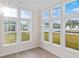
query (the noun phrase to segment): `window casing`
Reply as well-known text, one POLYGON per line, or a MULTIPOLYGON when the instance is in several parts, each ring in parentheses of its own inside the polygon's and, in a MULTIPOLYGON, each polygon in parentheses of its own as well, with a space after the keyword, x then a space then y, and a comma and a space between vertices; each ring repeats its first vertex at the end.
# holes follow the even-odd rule
POLYGON ((3 44, 12 44, 17 42, 17 24, 16 19, 17 21, 16 17, 17 19, 17 9, 4 7, 2 8, 3 10, 2 9, 3 15, 3 30, 4 34, 3 37, 4 35, 3 39, 4 37, 3 44))
POLYGON ((61 27, 61 5, 56 5, 55 7, 51 9, 51 19, 52 17, 51 22, 52 20, 51 24, 52 22, 52 42, 59 45, 60 43, 60 39, 61 27))
POLYGON ((44 10, 42 14, 43 14, 42 17, 42 30, 43 36, 42 36, 44 40, 45 41, 49 41, 50 43, 53 42, 51 43, 56 44, 64 47, 70 49, 68 50, 73 49, 71 50, 75 49, 73 50, 79 50, 79 3, 78 5, 79 1, 77 0, 78 1, 69 2, 65 3, 62 8, 61 3, 60 5, 58 4, 54 5, 56 6, 50 9, 47 9, 49 10, 48 13, 46 8, 46 10, 44 10), (44 24, 44 23, 48 25, 47 26, 45 25, 44 24), (45 11, 46 13, 44 13, 45 11), (48 20, 49 19, 51 20, 48 20))
POLYGON ((6 44, 10 44, 18 42, 17 41, 17 23, 15 19, 12 18, 8 19, 10 18, 5 18, 3 23, 4 25, 4 41, 3 39, 5 45, 6 44))
POLYGON ((22 10, 24 9, 20 10, 22 9, 7 8, 2 8, 6 10, 5 12, 3 9, 3 40, 4 38, 3 43, 5 45, 12 45, 16 43, 25 42, 30 41, 32 38, 31 39, 32 35, 31 37, 32 27, 32 21, 31 23, 32 17, 32 11, 28 10, 22 10), (6 13, 6 11, 7 11, 7 12, 6 13), (8 13, 8 14, 7 15, 7 13, 8 13))
POLYGON ((21 41, 24 42, 32 40, 31 39, 31 34, 32 26, 31 28, 32 24, 31 22, 32 18, 32 12, 28 10, 21 10, 20 14, 21 12, 20 17, 21 18, 20 23, 21 35, 21 41))
POLYGON ((79 17, 77 16, 79 13, 79 9, 78 11, 79 6, 78 2, 79 4, 79 1, 72 1, 74 2, 66 3, 65 6, 65 17, 66 15, 65 22, 65 40, 66 44, 65 42, 66 47, 74 49, 79 50, 79 33, 78 35, 79 29, 78 31, 79 25, 79 17))
POLYGON ((49 42, 49 36, 50 28, 49 15, 49 11, 48 10, 44 10, 42 14, 42 22, 43 20, 42 24, 43 36, 43 40, 47 42, 48 40, 49 42))

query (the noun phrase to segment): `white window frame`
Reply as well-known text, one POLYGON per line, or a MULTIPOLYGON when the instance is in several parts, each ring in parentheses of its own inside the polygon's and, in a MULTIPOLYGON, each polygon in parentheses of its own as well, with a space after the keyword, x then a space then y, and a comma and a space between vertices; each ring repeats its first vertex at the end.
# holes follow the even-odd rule
POLYGON ((51 10, 47 9, 44 9, 42 13, 42 24, 41 22, 42 26, 42 37, 41 35, 42 39, 41 41, 46 43, 50 43, 51 42, 51 38, 50 29, 50 12, 49 11, 51 10), (44 22, 44 19, 48 19, 49 23, 49 32, 48 39, 49 37, 48 41, 45 41, 44 36, 44 24, 43 26, 44 22), (44 17, 44 11, 47 10, 49 15, 48 17, 44 17))
POLYGON ((62 11, 61 6, 62 8, 61 4, 58 3, 54 4, 52 8, 50 10, 51 14, 50 12, 51 16, 50 19, 51 17, 51 24, 50 22, 51 26, 51 44, 53 44, 57 46, 61 46, 61 41, 62 37, 61 33, 62 33, 61 20, 62 22, 61 18, 62 20, 62 11), (60 21, 60 44, 57 44, 53 42, 53 37, 52 32, 53 34, 52 30, 53 32, 53 25, 52 27, 53 21, 52 20, 54 19, 59 19, 60 21), (53 16, 52 13, 53 13, 52 10, 55 10, 53 9, 57 7, 60 7, 61 11, 61 14, 58 16, 53 16))
POLYGON ((3 31, 3 36, 2 45, 5 46, 13 45, 17 44, 18 40, 17 39, 17 29, 18 31, 17 27, 17 20, 16 22, 17 18, 9 17, 7 17, 3 16, 3 18, 2 22, 3 28, 2 27, 3 31), (13 32, 5 32, 5 23, 4 25, 5 20, 9 20, 7 19, 12 20, 14 20, 16 23, 16 25, 15 32, 11 31, 13 32), (11 43, 7 44, 5 42, 5 34, 7 33, 16 33, 16 42, 15 43, 11 43))
MULTIPOLYGON (((21 41, 21 29, 20 28, 21 26, 20 26, 20 20, 26 20, 26 19, 22 19, 20 17, 21 14, 20 14, 20 11, 22 8, 17 8, 17 18, 16 17, 6 17, 2 15, 3 20, 2 20, 2 38, 3 40, 2 40, 2 46, 10 46, 10 45, 16 45, 21 43, 27 43, 32 41, 32 18, 28 18, 30 21, 31 22, 30 28, 31 27, 29 31, 29 35, 30 35, 30 40, 28 41, 23 42, 21 41), (5 32, 4 29, 5 27, 4 27, 4 21, 7 19, 8 20, 9 19, 9 20, 14 20, 16 22, 16 32, 15 32, 16 33, 16 42, 15 43, 5 44, 5 32)), ((32 13, 32 10, 28 10, 28 11, 30 11, 31 13, 34 14, 32 13)), ((33 17, 33 15, 30 16, 33 17)), ((26 9, 27 10, 27 9, 26 9)), ((12 32, 13 32, 13 31, 12 32)))
MULTIPOLYGON (((63 34, 64 40, 64 42, 62 39, 62 43, 63 41, 64 43, 60 45, 64 45, 64 49, 65 48, 69 50, 73 50, 71 51, 77 52, 77 50, 67 47, 66 48, 66 43, 65 39, 66 41, 65 36, 66 32, 65 31, 65 19, 71 18, 75 18, 75 17, 79 18, 79 14, 72 14, 68 15, 68 13, 66 16, 65 11, 65 5, 71 2, 72 2, 74 1, 71 1, 63 3, 63 9, 61 10, 63 10, 62 14, 63 18, 62 16, 63 21, 62 22, 64 25, 63 31, 65 32, 63 32, 64 36, 63 34)), ((79 42, 79 40, 77 41, 79 42)), ((79 45, 79 43, 77 44, 79 45)), ((79 48, 79 46, 77 47, 79 48)))
MULTIPOLYGON (((32 18, 25 18, 21 18, 21 10, 23 10, 23 9, 26 10, 27 12, 27 9, 24 9, 25 8, 21 9, 20 8, 19 14, 20 12, 19 19, 20 17, 19 21, 20 27, 21 28, 21 24, 20 23, 21 21, 25 21, 30 20, 31 24, 30 25, 30 30, 25 32, 29 32, 30 37, 29 41, 22 41, 21 36, 21 32, 24 32, 22 31, 21 30, 20 28, 20 43, 27 43, 32 41, 32 18)), ((32 17, 33 14, 31 10, 28 10, 29 11, 32 13, 31 17, 32 17)))

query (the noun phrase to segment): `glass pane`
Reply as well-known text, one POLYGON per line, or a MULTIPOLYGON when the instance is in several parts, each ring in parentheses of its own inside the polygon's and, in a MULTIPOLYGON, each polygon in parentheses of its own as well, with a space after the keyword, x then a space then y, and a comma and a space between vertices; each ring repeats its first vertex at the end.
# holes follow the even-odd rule
POLYGON ((61 8, 59 4, 58 6, 57 6, 53 9, 52 10, 52 16, 60 16, 61 14, 61 8))
POLYGON ((60 44, 60 20, 56 19, 53 19, 52 22, 53 26, 52 24, 53 27, 52 32, 53 39, 52 37, 53 43, 60 44))
POLYGON ((43 15, 43 18, 49 18, 49 11, 48 10, 44 10, 43 13, 42 17, 43 15))
POLYGON ((66 42, 66 46, 70 48, 77 49, 78 51, 78 47, 79 35, 79 17, 78 19, 76 18, 68 18, 70 19, 66 19, 66 23, 64 24, 66 24, 65 29, 66 33, 65 36, 66 42))
POLYGON ((78 13, 79 15, 79 0, 76 0, 70 3, 67 3, 65 6, 65 14, 71 14, 78 13))
POLYGON ((3 8, 3 15, 6 17, 17 17, 17 10, 12 8, 3 7, 2 10, 3 8))
POLYGON ((17 23, 13 20, 5 20, 4 23, 5 25, 10 24, 15 24, 17 23))
POLYGON ((21 37, 22 41, 26 41, 30 40, 30 33, 29 30, 30 32, 30 27, 31 25, 29 20, 24 20, 23 22, 23 20, 20 22, 21 26, 21 37))
POLYGON ((28 10, 21 10, 21 18, 28 19, 32 19, 32 12, 28 10))
POLYGON ((30 21, 28 20, 24 20, 26 21, 22 21, 20 22, 21 26, 21 31, 29 31, 30 29, 30 21))
POLYGON ((49 41, 49 23, 48 21, 47 23, 48 19, 45 19, 44 21, 43 28, 44 26, 43 32, 44 30, 44 39, 45 41, 49 41))
POLYGON ((52 10, 52 17, 54 17, 52 20, 52 39, 53 43, 58 44, 60 44, 60 26, 61 20, 56 17, 62 16, 61 15, 61 4, 60 6, 59 4, 55 6, 52 10))
POLYGON ((22 41, 29 41, 30 40, 30 36, 29 32, 21 32, 21 37, 22 41))
POLYGON ((5 44, 11 44, 16 42, 16 33, 5 33, 5 44))
POLYGON ((4 22, 4 26, 5 32, 9 32, 14 31, 12 32, 16 31, 16 22, 12 20, 5 20, 4 22))
POLYGON ((5 37, 5 44, 17 43, 16 42, 16 22, 12 20, 6 20, 4 21, 4 25, 5 37))
POLYGON ((15 31, 15 27, 17 26, 14 25, 9 25, 8 27, 8 31, 15 31))

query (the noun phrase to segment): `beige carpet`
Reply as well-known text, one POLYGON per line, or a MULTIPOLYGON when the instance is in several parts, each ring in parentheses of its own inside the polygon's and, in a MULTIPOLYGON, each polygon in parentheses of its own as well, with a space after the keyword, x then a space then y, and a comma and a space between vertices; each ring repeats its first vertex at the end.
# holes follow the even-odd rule
POLYGON ((41 48, 35 48, 33 49, 32 49, 20 52, 9 55, 8 55, 1 58, 57 58, 59 57, 55 55, 50 53, 50 52, 47 51, 41 48))

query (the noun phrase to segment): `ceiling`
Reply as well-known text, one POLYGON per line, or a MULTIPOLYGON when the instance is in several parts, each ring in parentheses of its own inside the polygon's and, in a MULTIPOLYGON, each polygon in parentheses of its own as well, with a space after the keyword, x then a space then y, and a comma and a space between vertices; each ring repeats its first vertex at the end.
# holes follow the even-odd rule
MULTIPOLYGON (((0 4, 2 4, 8 6, 21 7, 26 8, 33 9, 36 10, 34 9, 38 10, 37 9, 39 10, 50 6, 57 2, 62 1, 60 0, 0 0, 0 4)), ((68 0, 62 0, 65 1, 70 1, 68 0)))

